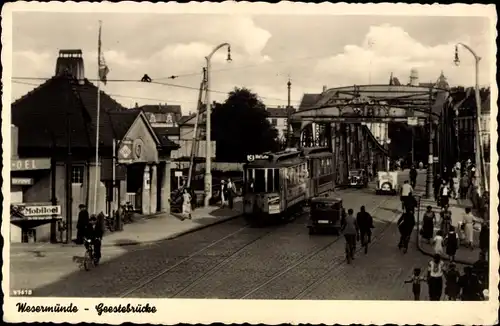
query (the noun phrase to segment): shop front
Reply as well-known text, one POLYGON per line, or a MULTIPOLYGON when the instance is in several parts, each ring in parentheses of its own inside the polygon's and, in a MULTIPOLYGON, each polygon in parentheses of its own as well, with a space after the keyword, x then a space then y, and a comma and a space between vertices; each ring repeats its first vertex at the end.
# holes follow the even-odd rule
POLYGON ((61 207, 57 205, 52 205, 46 201, 50 196, 50 174, 51 162, 49 158, 16 158, 11 160, 11 181, 10 204, 10 242, 28 242, 45 241, 55 238, 56 227, 57 221, 61 219, 61 207))

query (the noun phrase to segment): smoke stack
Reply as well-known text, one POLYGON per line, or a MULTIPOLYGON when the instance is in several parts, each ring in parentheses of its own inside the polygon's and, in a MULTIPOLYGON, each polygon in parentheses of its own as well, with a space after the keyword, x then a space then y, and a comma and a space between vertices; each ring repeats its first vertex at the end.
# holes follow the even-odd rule
POLYGON ((418 86, 419 84, 419 80, 418 73, 417 69, 413 68, 412 67, 410 74, 410 85, 413 86, 418 86))
POLYGON ((327 89, 327 86, 325 85, 323 85, 323 88, 322 92, 325 93, 327 89))
POLYGON ((135 103, 135 108, 138 109, 139 107, 138 103, 136 101, 135 103))
POLYGON ((84 67, 84 63, 82 53, 82 51, 78 49, 79 50, 60 50, 56 63, 55 75, 58 76, 64 74, 66 70, 68 72, 81 83, 85 80, 84 67))

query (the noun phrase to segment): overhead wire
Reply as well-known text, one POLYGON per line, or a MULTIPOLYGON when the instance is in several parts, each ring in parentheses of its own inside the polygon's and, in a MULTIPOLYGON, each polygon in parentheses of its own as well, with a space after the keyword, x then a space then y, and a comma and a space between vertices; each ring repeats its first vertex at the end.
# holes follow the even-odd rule
MULTIPOLYGON (((108 95, 120 98, 124 98, 144 100, 153 101, 166 102, 189 103, 198 103, 194 101, 189 101, 173 100, 171 99, 167 100, 163 99, 153 98, 134 96, 130 96, 118 94, 113 94, 109 93, 108 95)), ((168 83, 164 83, 151 81, 150 83, 162 85, 167 86, 199 91, 197 88, 189 86, 172 84, 168 83)), ((18 84, 33 86, 37 87, 40 84, 36 84, 14 80, 11 82, 18 84)), ((287 101, 283 99, 264 97, 260 96, 260 98, 264 99, 282 101, 287 101)), ((211 90, 211 92, 223 94, 228 94, 228 92, 219 91, 211 90)), ((33 80, 48 80, 44 78, 41 78, 29 77, 33 80)), ((97 79, 93 80, 94 79, 87 79, 90 81, 97 81, 97 79)), ((291 102, 297 103, 300 101, 292 101, 291 102)), ((140 82, 139 80, 134 82, 140 82)))

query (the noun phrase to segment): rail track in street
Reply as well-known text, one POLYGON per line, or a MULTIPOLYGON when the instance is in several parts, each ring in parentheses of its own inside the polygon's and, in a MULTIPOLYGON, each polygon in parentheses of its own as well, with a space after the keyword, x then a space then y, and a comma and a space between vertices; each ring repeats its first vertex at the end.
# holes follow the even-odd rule
MULTIPOLYGON (((249 235, 250 239, 239 246, 233 249, 221 260, 210 266, 194 277, 186 281, 186 284, 181 284, 180 288, 173 289, 166 297, 181 297, 204 282, 211 276, 215 275, 237 259, 247 250, 248 250, 260 240, 267 238, 269 241, 271 236, 279 236, 280 232, 284 232, 285 228, 291 224, 299 224, 303 225, 303 222, 296 222, 306 216, 308 212, 304 212, 298 215, 295 219, 288 223, 261 229, 256 229, 246 225, 239 229, 211 243, 181 260, 172 266, 166 268, 154 274, 146 276, 121 293, 119 297, 135 297, 148 288, 160 288, 169 282, 167 274, 172 273, 182 273, 184 264, 194 264, 199 256, 205 254, 216 246, 233 237, 244 236, 247 231, 251 229, 253 233, 249 235)), ((320 241, 320 243, 314 245, 305 252, 291 262, 280 266, 279 270, 268 277, 264 282, 260 282, 257 286, 253 286, 251 290, 247 290, 240 298, 245 299, 262 289, 280 280, 285 275, 326 251, 336 243, 343 239, 343 237, 336 237, 332 240, 329 238, 327 242, 320 241)), ((372 214, 386 204, 391 199, 388 198, 376 203, 375 207, 368 211, 372 214)), ((347 190, 341 195, 352 196, 357 196, 360 191, 352 190, 347 190)), ((330 269, 337 267, 345 259, 336 259, 333 265, 330 269)), ((317 280, 308 283, 308 284, 302 292, 313 287, 317 280)), ((295 236, 303 236, 304 230, 298 227, 295 236)), ((372 239, 372 243, 381 237, 380 234, 372 239)), ((380 197, 375 197, 372 201, 376 202, 380 197)), ((328 272, 321 276, 322 278, 327 277, 328 272)))

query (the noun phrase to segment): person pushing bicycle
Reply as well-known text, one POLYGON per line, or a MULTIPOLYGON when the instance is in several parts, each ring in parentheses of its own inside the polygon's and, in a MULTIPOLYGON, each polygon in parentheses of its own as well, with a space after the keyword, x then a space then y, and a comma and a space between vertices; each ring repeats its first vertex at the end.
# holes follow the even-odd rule
MULTIPOLYGON (((97 218, 94 214, 90 216, 89 223, 85 231, 85 238, 90 240, 94 248, 93 255, 94 261, 97 266, 101 257, 101 241, 103 234, 102 228, 97 225, 97 218)), ((87 248, 87 244, 85 241, 85 247, 87 248)))
POLYGON ((373 219, 370 213, 366 212, 365 206, 361 206, 360 210, 361 211, 357 213, 356 221, 359 228, 360 234, 360 238, 362 245, 363 246, 367 246, 371 241, 372 230, 370 230, 374 228, 373 221, 373 219))
POLYGON ((350 257, 353 261, 354 255, 356 248, 356 242, 359 238, 359 229, 355 216, 354 218, 354 213, 353 209, 348 209, 347 215, 342 220, 341 226, 341 230, 346 240, 346 248, 349 248, 350 257))

